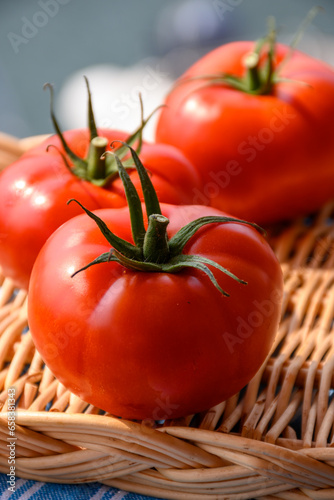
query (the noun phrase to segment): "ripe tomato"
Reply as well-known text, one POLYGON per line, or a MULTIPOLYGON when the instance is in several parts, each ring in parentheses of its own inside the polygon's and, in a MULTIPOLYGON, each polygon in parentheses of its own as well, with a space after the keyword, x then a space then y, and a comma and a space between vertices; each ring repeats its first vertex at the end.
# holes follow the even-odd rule
MULTIPOLYGON (((199 205, 181 206, 163 204, 153 213, 146 202, 146 213, 150 215, 150 224, 145 234, 142 259, 128 259, 117 250, 118 239, 112 251, 103 225, 104 236, 93 221, 84 214, 67 221, 49 238, 37 258, 30 281, 28 314, 31 332, 36 346, 47 366, 64 385, 84 400, 115 415, 131 419, 167 419, 202 411, 229 397, 246 385, 263 363, 272 345, 279 322, 283 283, 280 265, 266 240, 255 228, 241 221, 220 219, 226 215, 216 209, 199 205), (202 217, 209 217, 212 222, 185 235, 184 225, 196 220, 202 222, 202 217), (158 252, 145 252, 148 233, 156 240, 158 252), (167 233, 149 230, 153 219, 166 228, 166 216, 169 222, 167 233), (230 294, 227 298, 220 287, 230 294), (95 265, 87 264, 97 258, 95 265)), ((135 236, 133 219, 140 218, 140 207, 133 210, 126 208, 96 210, 90 217, 99 216, 115 235, 131 243, 140 241, 129 249, 140 254, 141 239, 135 236)))
POLYGON ((268 53, 263 52, 263 48, 254 52, 254 42, 244 41, 226 44, 209 53, 193 65, 181 78, 166 98, 166 106, 161 111, 156 130, 156 140, 177 146, 188 156, 202 176, 202 190, 194 190, 194 200, 225 210, 239 217, 262 224, 290 218, 316 210, 334 196, 334 70, 325 64, 295 49, 290 55, 288 46, 269 44, 268 53))
MULTIPOLYGON (((99 172, 99 168, 104 169, 107 162, 111 163, 111 156, 101 161, 100 156, 105 149, 110 150, 109 144, 114 140, 126 140, 128 136, 124 131, 101 129, 95 132, 88 129, 66 131, 62 136, 76 157, 73 162, 66 152, 61 138, 56 135, 47 139, 41 144, 26 152, 20 159, 0 173, 0 233, 1 237, 0 254, 0 265, 5 275, 13 279, 17 286, 27 289, 31 270, 38 253, 45 241, 57 227, 70 218, 82 212, 77 205, 65 206, 68 199, 75 197, 91 210, 107 207, 118 207, 126 205, 124 190, 116 172, 115 178, 110 180, 106 172, 99 172), (107 146, 99 144, 99 137, 105 137, 107 146), (97 142, 93 147, 94 135, 98 135, 97 142), (82 159, 87 159, 86 166, 81 165, 82 159), (68 168, 62 155, 67 155, 68 168)), ((199 185, 199 176, 184 155, 171 145, 143 143, 140 156, 152 175, 152 180, 162 201, 179 204, 192 202, 192 189, 199 185)), ((131 174, 135 184, 139 184, 137 172, 133 170, 131 174)))

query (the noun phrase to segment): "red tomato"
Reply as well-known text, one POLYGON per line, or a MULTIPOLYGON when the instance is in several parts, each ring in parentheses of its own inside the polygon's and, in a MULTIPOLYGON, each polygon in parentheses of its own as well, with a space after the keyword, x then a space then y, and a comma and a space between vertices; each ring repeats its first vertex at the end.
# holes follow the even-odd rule
POLYGON ((290 218, 316 210, 334 195, 334 71, 328 65, 296 50, 288 57, 289 47, 277 43, 272 64, 273 72, 262 88, 263 81, 257 85, 256 77, 261 80, 268 57, 262 54, 258 61, 254 59, 248 77, 253 73, 252 86, 244 91, 236 88, 240 83, 247 86, 245 59, 254 49, 254 42, 243 41, 226 44, 209 53, 192 66, 183 76, 167 97, 166 106, 161 111, 156 132, 156 140, 176 146, 183 151, 195 166, 202 177, 202 189, 194 191, 194 201, 210 205, 229 212, 236 216, 262 224, 290 218), (231 78, 227 81, 230 75, 240 78, 237 82, 231 78))
MULTIPOLYGON (((35 344, 45 362, 60 382, 84 400, 115 415, 131 419, 167 419, 202 411, 229 397, 246 385, 263 363, 272 345, 279 321, 282 293, 282 275, 279 263, 264 237, 254 227, 234 222, 221 224, 215 223, 201 228, 186 244, 183 253, 213 260, 249 283, 243 285, 208 264, 220 286, 231 295, 225 298, 202 270, 188 268, 176 273, 137 271, 112 261, 94 265, 71 277, 73 273, 100 255, 110 251, 110 245, 92 220, 84 214, 67 221, 50 237, 39 254, 32 272, 29 290, 29 323, 35 344)), ((180 206, 161 204, 161 211, 170 221, 167 229, 169 240, 183 226, 199 217, 225 214, 218 210, 203 206, 180 206)), ((128 208, 96 210, 95 212, 117 236, 133 243, 128 208)))
MULTIPOLYGON (((68 207, 65 203, 71 198, 76 198, 91 210, 107 207, 119 207, 127 204, 121 181, 117 178, 104 188, 74 175, 67 167, 59 151, 65 152, 59 138, 55 135, 27 152, 17 161, 0 173, 0 233, 2 241, 0 247, 0 264, 5 275, 13 279, 20 288, 27 288, 32 267, 39 251, 44 243, 57 227, 70 218, 81 213, 81 209, 75 204, 68 207), (49 144, 57 147, 45 151, 49 144)), ((199 177, 188 160, 173 146, 144 143, 141 152, 141 158, 152 175, 152 181, 161 199, 168 203, 183 204, 192 202, 192 190, 199 186, 199 177)), ((64 132, 64 136, 71 149, 81 158, 86 158, 90 145, 90 135, 87 129, 64 132)), ((129 134, 121 131, 101 129, 99 135, 107 138, 109 144, 114 140, 125 140, 129 134)), ((133 170, 130 174, 135 184, 139 184, 137 172, 133 170)))

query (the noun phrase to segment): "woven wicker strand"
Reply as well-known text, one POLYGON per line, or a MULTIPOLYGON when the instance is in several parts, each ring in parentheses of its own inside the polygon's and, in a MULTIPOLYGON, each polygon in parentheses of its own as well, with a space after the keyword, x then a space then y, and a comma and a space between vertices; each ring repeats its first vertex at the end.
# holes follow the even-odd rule
MULTIPOLYGON (((8 474, 8 388, 15 386, 17 403, 15 437, 16 475, 23 478, 58 483, 78 483, 96 481, 128 491, 167 499, 188 500, 239 499, 328 500, 334 498, 334 311, 334 202, 328 204, 312 217, 297 220, 289 224, 268 228, 269 240, 282 265, 285 284, 282 317, 272 351, 258 373, 243 391, 204 413, 158 424, 152 421, 131 422, 116 418, 81 400, 65 388, 45 366, 35 347, 27 326, 27 293, 15 289, 12 280, 0 275, 0 472, 8 474)), ((45 136, 20 140, 0 133, 0 169, 21 156, 26 149, 40 142, 45 136)))

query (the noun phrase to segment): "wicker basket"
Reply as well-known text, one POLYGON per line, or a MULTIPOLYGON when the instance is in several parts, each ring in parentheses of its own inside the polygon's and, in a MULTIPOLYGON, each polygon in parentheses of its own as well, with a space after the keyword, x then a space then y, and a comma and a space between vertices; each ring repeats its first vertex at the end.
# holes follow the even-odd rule
MULTIPOLYGON (((334 331, 334 203, 325 206, 319 213, 305 219, 296 220, 288 226, 269 228, 269 239, 282 265, 285 281, 285 291, 282 318, 275 345, 265 364, 243 391, 205 413, 162 424, 150 421, 130 422, 105 414, 71 394, 44 366, 27 329, 26 292, 15 290, 9 279, 3 277, 0 299, 0 402, 2 409, 0 416, 0 472, 8 474, 8 388, 14 386, 18 400, 15 435, 16 473, 19 477, 50 482, 73 483, 96 481, 128 491, 169 499, 290 499, 334 499, 334 331)), ((0 135, 0 162, 2 166, 20 156, 25 149, 41 138, 20 140, 0 135)))

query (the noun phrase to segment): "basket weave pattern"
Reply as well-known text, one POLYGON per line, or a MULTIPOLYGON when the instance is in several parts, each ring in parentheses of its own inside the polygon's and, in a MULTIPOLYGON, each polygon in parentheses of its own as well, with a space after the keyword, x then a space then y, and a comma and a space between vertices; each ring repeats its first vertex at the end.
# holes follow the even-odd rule
MULTIPOLYGON (((0 472, 8 474, 8 387, 15 386, 17 400, 16 427, 16 473, 19 477, 50 482, 73 483, 96 481, 128 491, 169 499, 278 499, 297 500, 308 499, 321 500, 334 498, 334 335, 333 327, 334 308, 334 203, 327 205, 313 217, 297 220, 289 225, 269 229, 269 240, 281 263, 284 275, 285 289, 281 324, 271 353, 258 373, 242 392, 204 413, 162 424, 150 421, 129 422, 101 412, 69 392, 50 372, 35 349, 27 324, 27 294, 15 289, 10 279, 1 276, 0 315, 0 472)), ((0 169, 20 156, 25 149, 40 139, 20 140, 0 134, 0 169)))

